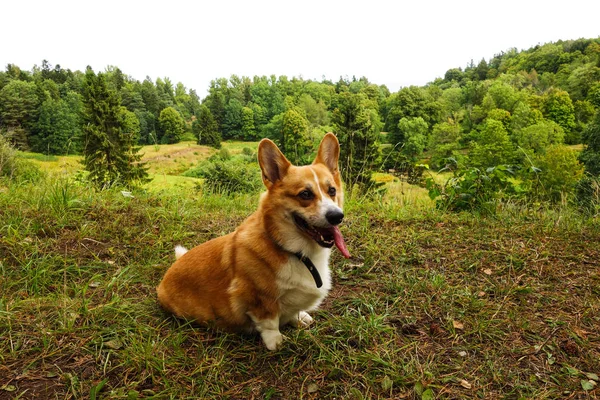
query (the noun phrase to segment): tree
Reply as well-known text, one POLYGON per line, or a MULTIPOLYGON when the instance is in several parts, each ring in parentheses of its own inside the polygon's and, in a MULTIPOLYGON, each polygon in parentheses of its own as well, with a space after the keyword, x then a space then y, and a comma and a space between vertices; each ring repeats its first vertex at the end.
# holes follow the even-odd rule
POLYGON ((44 101, 40 107, 39 116, 34 128, 35 134, 31 136, 31 145, 33 151, 42 153, 64 155, 62 154, 77 153, 80 149, 80 143, 82 131, 82 122, 80 117, 81 107, 81 103, 80 96, 74 92, 69 92, 66 100, 59 99, 55 100, 50 98, 44 101))
POLYGON ((136 137, 139 132, 130 131, 136 127, 131 121, 131 116, 124 113, 125 108, 120 106, 117 93, 109 88, 104 74, 100 73, 96 75, 89 66, 86 71, 84 85, 84 98, 85 116, 83 152, 84 156, 83 164, 89 173, 88 179, 98 188, 104 188, 119 184, 130 186, 138 182, 146 182, 148 175, 144 164, 140 162, 142 155, 138 153, 139 149, 135 147, 136 137))
POLYGON ((217 129, 217 124, 212 114, 207 106, 201 104, 198 117, 192 124, 192 131, 197 138, 199 144, 208 145, 215 148, 221 148, 221 136, 217 129))
POLYGON ((283 122, 281 134, 281 150, 292 163, 297 164, 307 162, 311 146, 308 137, 308 121, 297 108, 294 107, 287 110, 283 115, 283 122))
POLYGON ((184 133, 185 123, 178 111, 172 107, 166 107, 161 112, 158 121, 160 130, 161 130, 160 142, 164 144, 169 144, 178 143, 181 139, 184 133))
POLYGON ((461 130, 459 125, 447 122, 444 122, 434 125, 429 140, 429 150, 431 154, 431 164, 436 167, 442 167, 445 160, 451 157, 456 157, 456 154, 459 148, 459 142, 461 135, 461 130))
POLYGON ((256 130, 254 122, 254 113, 251 108, 246 106, 242 108, 242 124, 241 131, 243 140, 252 140, 256 139, 256 130))
POLYGON ((585 146, 579 157, 580 161, 584 164, 586 171, 590 174, 596 176, 600 176, 600 112, 597 112, 593 121, 589 123, 583 135, 583 139, 585 146))
POLYGON ((544 120, 535 124, 514 132, 511 139, 519 146, 527 150, 531 150, 537 153, 543 153, 546 147, 552 144, 562 144, 564 141, 564 132, 561 126, 552 121, 544 120))
POLYGON ((427 124, 421 117, 414 118, 402 118, 399 122, 398 127, 398 131, 389 135, 393 146, 403 140, 402 153, 406 155, 411 161, 415 161, 423 152, 426 145, 428 128, 427 124))
POLYGON ((574 107, 570 97, 566 91, 558 89, 554 90, 551 90, 543 100, 543 113, 545 117, 555 122, 561 126, 565 133, 565 142, 569 144, 577 144, 581 139, 571 136, 572 130, 576 127, 574 107))
POLYGON ((371 181, 372 170, 379 159, 379 116, 376 110, 369 107, 372 103, 362 94, 353 94, 349 92, 342 92, 337 97, 336 102, 337 106, 332 113, 332 122, 341 145, 340 164, 343 179, 349 186, 351 190, 355 184, 362 188, 371 181))
POLYGON ((31 133, 34 123, 38 115, 39 98, 37 92, 37 87, 35 83, 16 80, 12 80, 0 90, 0 120, 2 124, 2 130, 12 133, 11 137, 9 138, 16 147, 24 150, 29 148, 29 144, 28 137, 31 133))
POLYGON ((509 138, 508 133, 501 121, 490 119, 485 122, 482 130, 477 134, 476 139, 469 154, 469 158, 473 166, 485 168, 505 164, 509 164, 513 161, 514 150, 509 138))

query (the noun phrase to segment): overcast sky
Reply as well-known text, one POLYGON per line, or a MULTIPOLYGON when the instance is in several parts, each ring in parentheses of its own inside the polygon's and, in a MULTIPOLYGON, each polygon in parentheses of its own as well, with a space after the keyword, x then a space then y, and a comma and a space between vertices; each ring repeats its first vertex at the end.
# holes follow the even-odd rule
POLYGON ((0 67, 11 63, 27 70, 47 59, 50 64, 83 71, 88 64, 96 71, 102 71, 109 65, 116 65, 126 74, 136 79, 167 77, 197 91, 203 98, 212 79, 231 76, 284 75, 320 80, 324 77, 336 81, 340 77, 365 76, 373 83, 386 85, 393 93, 403 86, 422 85, 444 75, 449 68, 464 67, 472 58, 475 62, 514 47, 520 50, 559 39, 596 38, 600 36, 600 0, 540 1, 517 0, 487 1, 445 0, 382 1, 378 0, 354 1, 305 0, 301 1, 232 0, 194 1, 116 1, 16 0, 2 2, 0 25, 0 67))

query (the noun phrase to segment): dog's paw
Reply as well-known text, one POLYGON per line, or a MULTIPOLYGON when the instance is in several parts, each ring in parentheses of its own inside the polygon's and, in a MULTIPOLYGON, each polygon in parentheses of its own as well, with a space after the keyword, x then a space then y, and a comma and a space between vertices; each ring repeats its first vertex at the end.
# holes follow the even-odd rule
POLYGON ((304 311, 300 311, 298 314, 298 327, 307 327, 312 324, 314 320, 313 319, 308 313, 304 311))
POLYGON ((266 330, 261 333, 262 339, 266 346, 268 350, 274 351, 280 348, 282 344, 284 336, 277 330, 266 330))

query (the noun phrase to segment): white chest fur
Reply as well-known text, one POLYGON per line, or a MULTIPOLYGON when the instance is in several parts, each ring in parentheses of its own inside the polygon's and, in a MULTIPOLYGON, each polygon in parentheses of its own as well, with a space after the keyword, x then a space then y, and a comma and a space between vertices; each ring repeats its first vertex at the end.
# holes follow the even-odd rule
POLYGON ((292 318, 302 311, 308 311, 317 308, 326 296, 331 287, 331 280, 330 271, 328 265, 331 249, 319 249, 321 250, 308 256, 314 264, 321 277, 323 284, 320 288, 317 288, 314 278, 302 261, 295 256, 290 256, 289 260, 281 269, 277 277, 277 283, 279 291, 280 321, 284 323, 292 318))

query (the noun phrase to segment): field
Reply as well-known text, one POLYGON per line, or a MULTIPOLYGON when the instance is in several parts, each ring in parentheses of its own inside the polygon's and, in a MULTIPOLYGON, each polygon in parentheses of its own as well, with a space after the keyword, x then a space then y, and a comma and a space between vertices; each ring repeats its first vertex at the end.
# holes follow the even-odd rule
MULTIPOLYGON (((286 329, 283 349, 269 353, 257 336, 243 336, 208 330, 170 317, 157 306, 155 287, 172 261, 174 245, 191 246, 232 231, 256 206, 258 194, 227 196, 199 192, 201 180, 178 175, 214 152, 206 147, 184 144, 144 148, 154 182, 129 196, 116 189, 98 193, 72 179, 79 167, 76 157, 52 157, 24 154, 49 172, 50 177, 37 186, 0 185, 0 399, 195 399, 199 398, 264 399, 454 399, 471 398, 494 399, 591 399, 600 397, 600 221, 586 219, 567 208, 537 208, 505 207, 496 216, 484 217, 468 214, 449 214, 436 210, 424 190, 380 174, 379 181, 388 181, 389 189, 385 197, 354 198, 347 203, 342 229, 353 259, 345 260, 335 251, 332 260, 333 289, 309 329, 286 329)), ((234 143, 226 145, 234 155, 250 144, 234 143)))

